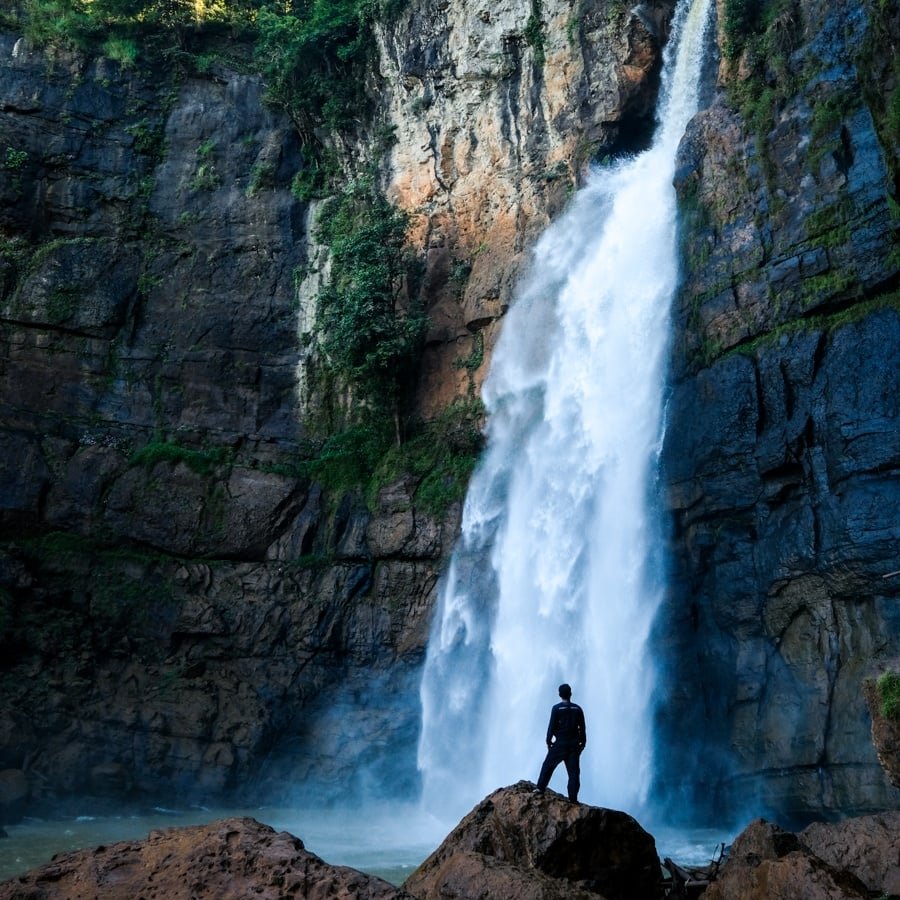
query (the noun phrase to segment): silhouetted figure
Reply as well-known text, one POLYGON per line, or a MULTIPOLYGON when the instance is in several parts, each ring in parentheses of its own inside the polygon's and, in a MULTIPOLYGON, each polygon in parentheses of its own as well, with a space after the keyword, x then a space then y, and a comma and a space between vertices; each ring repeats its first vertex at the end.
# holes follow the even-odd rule
POLYGON ((571 687, 564 683, 559 686, 558 692, 562 702, 553 706, 548 727, 546 740, 548 751, 540 772, 537 785, 537 792, 544 792, 559 762, 565 762, 568 777, 567 792, 570 801, 577 802, 580 785, 580 755, 586 745, 586 731, 583 711, 580 706, 571 702, 571 687))

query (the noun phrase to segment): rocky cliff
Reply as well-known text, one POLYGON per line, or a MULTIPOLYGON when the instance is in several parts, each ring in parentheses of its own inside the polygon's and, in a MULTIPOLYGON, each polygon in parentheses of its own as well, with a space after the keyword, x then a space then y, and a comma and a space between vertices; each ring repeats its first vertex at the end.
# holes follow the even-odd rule
POLYGON ((900 652, 899 581, 900 351, 898 169, 900 81, 896 65, 898 11, 895 3, 834 4, 803 0, 760 5, 722 3, 718 42, 723 49, 714 102, 694 120, 682 145, 677 185, 682 208, 683 285, 676 303, 672 383, 664 455, 664 489, 671 514, 672 588, 658 629, 667 667, 659 725, 665 748, 661 771, 674 809, 769 809, 798 816, 896 804, 898 797, 876 762, 862 682, 895 663, 900 652))
MULTIPOLYGON (((318 482, 307 466, 322 433, 314 386, 316 299, 329 267, 316 227, 319 203, 299 199, 289 186, 310 165, 290 119, 264 103, 264 87, 239 52, 222 62, 124 67, 101 56, 36 49, 11 30, 0 38, 0 685, 0 768, 24 770, 35 797, 84 792, 210 798, 238 792, 283 796, 319 785, 332 796, 382 785, 409 791, 415 782, 416 688, 438 576, 457 527, 458 506, 425 507, 416 499, 422 471, 389 477, 375 496, 318 482)), ((897 8, 894 0, 830 4, 820 0, 723 0, 703 111, 685 135, 678 174, 684 278, 675 308, 671 391, 662 483, 671 520, 672 587, 656 630, 661 660, 659 789, 675 810, 738 813, 744 805, 803 815, 897 803, 872 749, 860 682, 900 657, 896 604, 898 560, 898 142, 897 8)), ((351 135, 324 136, 348 172, 362 163, 412 219, 408 244, 419 265, 418 293, 430 320, 416 404, 426 420, 479 389, 502 316, 536 235, 565 203, 587 160, 642 147, 648 139, 670 2, 507 0, 485 6, 418 0, 375 28, 376 53, 365 84, 373 109, 351 135)))
MULTIPOLYGON (((0 36, 0 556, 0 768, 24 770, 34 799, 84 793, 199 799, 309 795, 315 785, 331 798, 377 789, 407 792, 415 782, 416 690, 437 578, 455 533, 459 507, 425 508, 414 499, 422 474, 398 474, 373 497, 320 484, 304 466, 322 433, 309 376, 316 294, 329 269, 316 230, 317 203, 298 199, 290 183, 308 164, 290 119, 265 104, 264 87, 236 50, 228 61, 124 67, 97 54, 38 49, 10 31, 0 36)), ((438 0, 413 5, 377 33, 378 55, 366 87, 378 108, 342 157, 375 166, 389 195, 413 215, 409 244, 421 265, 421 295, 431 320, 418 403, 425 418, 477 389, 496 329, 531 241, 566 198, 584 160, 645 143, 652 118, 659 53, 672 3, 543 2, 456 8, 438 0)))

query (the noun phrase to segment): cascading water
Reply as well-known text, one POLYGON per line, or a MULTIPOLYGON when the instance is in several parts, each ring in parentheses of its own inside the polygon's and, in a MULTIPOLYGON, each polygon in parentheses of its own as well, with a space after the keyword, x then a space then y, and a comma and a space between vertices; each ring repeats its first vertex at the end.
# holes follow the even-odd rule
POLYGON ((645 798, 651 763, 650 696, 654 686, 653 662, 646 658, 647 638, 661 593, 661 568, 649 499, 661 432, 661 413, 669 308, 677 277, 674 172, 676 147, 697 106, 703 50, 712 0, 694 0, 678 7, 665 57, 658 129, 650 150, 593 173, 564 216, 547 231, 536 247, 530 274, 505 321, 483 394, 488 413, 488 446, 467 494, 460 540, 446 576, 429 645, 421 689, 422 731, 418 756, 426 808, 454 818, 497 787, 525 778, 535 781, 543 754, 547 717, 559 683, 568 680, 587 717, 588 746, 582 757, 582 797, 586 802, 638 812, 645 798))

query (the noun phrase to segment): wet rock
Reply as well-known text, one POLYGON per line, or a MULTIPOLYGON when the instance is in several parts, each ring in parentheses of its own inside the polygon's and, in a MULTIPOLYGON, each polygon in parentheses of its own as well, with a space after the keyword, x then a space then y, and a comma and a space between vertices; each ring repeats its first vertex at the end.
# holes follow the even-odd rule
POLYGON ((447 896, 472 897, 580 897, 601 895, 609 900, 659 897, 661 888, 660 864, 653 839, 626 813, 573 803, 553 792, 533 793, 534 785, 525 781, 497 790, 475 807, 403 886, 422 900, 447 896))
POLYGON ((670 515, 671 585, 657 625, 657 646, 671 691, 659 718, 664 755, 659 791, 680 784, 698 756, 708 760, 688 799, 673 790, 673 810, 722 807, 734 814, 747 806, 796 819, 869 812, 894 807, 900 799, 876 760, 860 685, 899 655, 898 580, 882 577, 900 568, 900 493, 892 474, 900 463, 896 418, 900 412, 900 327, 895 290, 900 268, 892 206, 897 155, 882 118, 876 42, 895 40, 896 15, 867 5, 800 0, 783 5, 779 28, 798 26, 781 61, 795 80, 787 91, 787 74, 772 75, 769 55, 722 62, 715 101, 692 120, 680 148, 675 182, 680 204, 683 281, 674 301, 672 379, 662 460, 663 491, 670 515), (738 94, 777 85, 763 121, 738 94))
POLYGON ((232 818, 201 826, 152 831, 144 841, 132 841, 56 855, 50 863, 0 885, 0 900, 28 897, 32 900, 83 900, 100 897, 114 898, 143 897, 147 900, 242 900, 249 897, 271 900, 291 896, 339 900, 405 900, 410 895, 380 879, 345 867, 331 866, 305 849, 301 840, 285 832, 278 832, 249 818, 232 818))
POLYGON ((815 855, 803 849, 797 836, 759 818, 749 825, 736 839, 730 848, 728 858, 717 879, 703 894, 704 900, 794 900, 801 897, 807 900, 854 900, 868 896, 864 884, 849 872, 829 865, 815 855))
POLYGON ((5 769, 0 772, 0 824, 11 824, 19 820, 25 810, 31 791, 27 775, 21 769, 5 769))

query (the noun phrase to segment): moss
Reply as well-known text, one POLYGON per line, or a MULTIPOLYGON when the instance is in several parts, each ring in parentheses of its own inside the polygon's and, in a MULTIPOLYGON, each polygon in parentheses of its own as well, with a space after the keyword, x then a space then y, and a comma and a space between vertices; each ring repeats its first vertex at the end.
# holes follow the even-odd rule
POLYGON ((882 294, 861 302, 855 303, 834 312, 819 314, 789 321, 736 347, 732 347, 724 353, 716 353, 705 360, 705 364, 737 354, 754 355, 762 348, 776 345, 783 337, 808 331, 823 330, 831 334, 841 328, 862 320, 868 316, 883 309, 893 309, 900 313, 900 290, 882 294))
POLYGON ((900 673, 894 672, 885 672, 878 678, 876 683, 881 707, 881 714, 887 719, 900 720, 900 673))
POLYGON ((375 507, 380 489, 406 475, 419 479, 414 495, 414 506, 429 514, 439 516, 453 503, 463 499, 471 475, 478 460, 483 444, 480 426, 484 412, 480 401, 458 401, 447 409, 435 421, 423 424, 414 436, 402 446, 393 448, 382 458, 370 481, 368 488, 369 505, 375 507))
POLYGON ((523 32, 526 43, 532 48, 534 56, 534 64, 540 68, 545 64, 545 28, 542 16, 542 0, 531 0, 531 12, 523 32))
POLYGON ((468 355, 454 361, 455 368, 473 372, 480 368, 484 361, 484 336, 482 331, 477 331, 473 337, 472 349, 468 355))
POLYGON ((152 441, 133 453, 129 461, 130 465, 151 468, 161 461, 176 464, 183 463, 198 474, 206 476, 212 475, 216 469, 231 462, 233 454, 228 448, 219 447, 201 450, 196 450, 166 441, 152 441))

